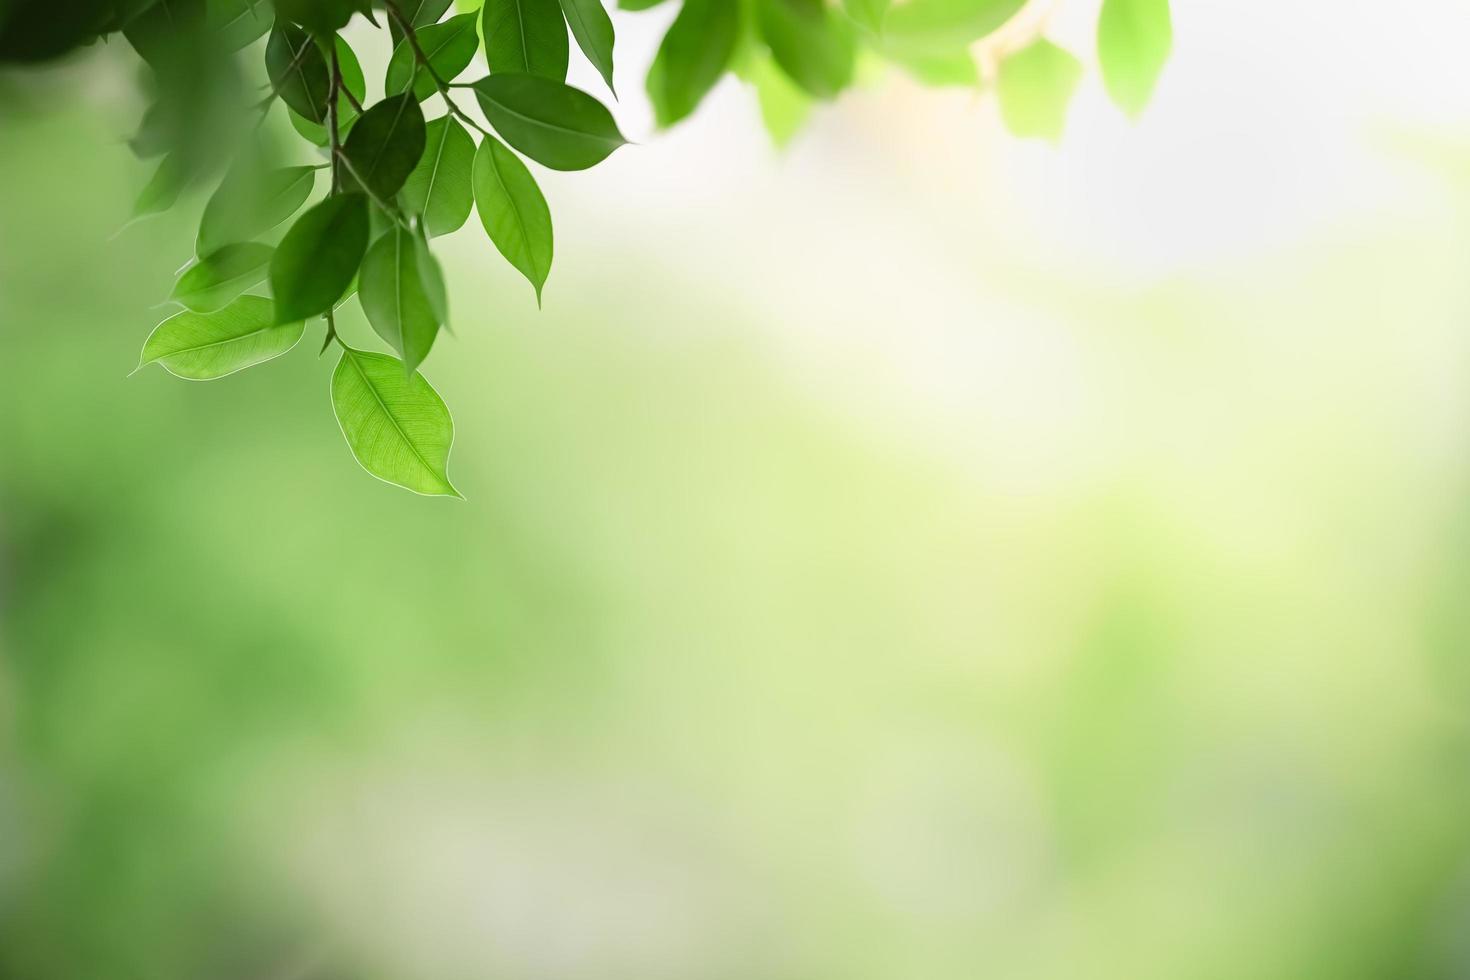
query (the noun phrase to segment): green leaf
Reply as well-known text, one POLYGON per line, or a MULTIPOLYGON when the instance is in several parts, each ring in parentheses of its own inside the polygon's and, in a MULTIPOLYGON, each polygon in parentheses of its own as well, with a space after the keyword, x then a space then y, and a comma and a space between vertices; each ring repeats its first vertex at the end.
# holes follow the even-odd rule
POLYGON ((948 53, 973 43, 998 29, 1014 16, 1025 4, 1027 0, 910 0, 889 10, 884 21, 883 34, 885 44, 901 50, 948 53))
POLYGON ((486 232, 503 256, 533 284, 539 304, 553 258, 553 238, 550 212, 542 193, 525 164, 499 141, 486 136, 474 158, 473 184, 476 207, 486 232))
POLYGON ((572 34, 583 53, 600 74, 610 90, 616 95, 613 77, 614 30, 612 22, 600 0, 560 0, 561 7, 572 34))
POLYGON ((1057 141, 1063 132, 1068 106, 1082 74, 1081 63, 1069 53, 1044 39, 1039 39, 1024 49, 1009 56, 1001 63, 996 85, 1002 116, 1008 128, 1017 136, 1057 141))
POLYGON ((763 123, 774 144, 783 149, 796 135, 809 117, 812 105, 811 99, 768 57, 759 57, 746 70, 746 76, 755 89, 763 123))
POLYGON ((421 225, 420 232, 414 236, 417 269, 423 291, 438 322, 447 329, 449 324, 447 294, 441 268, 430 250, 421 225))
POLYGON ((367 109, 350 133, 343 149, 355 178, 380 199, 387 200, 393 197, 423 156, 426 140, 425 122, 417 101, 411 93, 388 97, 367 109))
POLYGON ((169 372, 181 378, 200 381, 217 379, 286 353, 300 340, 305 328, 302 320, 281 324, 275 322, 272 301, 263 297, 246 295, 213 313, 181 312, 161 322, 147 339, 140 357, 139 368, 157 362, 169 372))
MULTIPOLYGON (((456 16, 445 22, 416 30, 416 34, 426 57, 442 80, 451 81, 469 66, 479 46, 479 39, 475 27, 476 14, 469 13, 456 16)), ((386 73, 385 92, 391 95, 407 90, 411 82, 414 94, 421 102, 438 91, 433 76, 417 63, 414 48, 406 39, 395 48, 386 73)))
POLYGON ((282 18, 300 26, 320 37, 326 37, 346 26, 352 15, 358 8, 358 4, 350 0, 274 0, 275 11, 282 18))
POLYGON ((389 356, 345 347, 332 377, 331 390, 334 412, 353 455, 364 469, 379 479, 424 495, 461 496, 449 481, 446 470, 453 439, 453 423, 447 406, 420 373, 406 373, 401 362, 389 356))
POLYGON ((507 143, 543 165, 555 170, 582 170, 597 164, 626 142, 609 111, 591 95, 554 80, 526 74, 498 74, 481 79, 473 86, 482 109, 490 122, 507 143))
POLYGON ((359 297, 363 310, 374 330, 401 355, 406 371, 411 372, 428 356, 441 325, 432 302, 426 294, 420 274, 414 234, 400 226, 396 226, 372 244, 362 262, 359 297))
POLYGON ((1099 62, 1105 86, 1113 102, 1131 116, 1137 117, 1148 103, 1172 48, 1172 25, 1169 0, 1104 0, 1097 31, 1099 62))
POLYGON ((209 200, 201 218, 196 244, 196 255, 207 256, 226 245, 250 240, 274 227, 294 213, 306 201, 314 186, 317 169, 307 166, 282 168, 261 172, 247 165, 231 169, 209 200))
POLYGON ((270 4, 261 0, 206 0, 205 11, 205 20, 207 28, 216 35, 221 43, 230 50, 237 50, 250 44, 270 30, 273 22, 273 14, 270 4))
POLYGON ((831 99, 850 84, 853 74, 855 53, 850 29, 840 20, 830 15, 822 0, 760 0, 758 8, 760 29, 777 64, 802 88, 816 98, 831 99))
POLYGON ((567 26, 557 0, 486 0, 482 8, 482 29, 489 68, 492 73, 528 73, 560 81, 565 79, 569 58, 567 26))
POLYGON ((683 7, 663 39, 647 77, 646 89, 653 104, 657 126, 669 127, 688 116, 725 73, 733 56, 740 30, 740 12, 737 0, 684 0, 683 7))
POLYGON ((176 202, 188 180, 188 175, 177 154, 171 153, 163 158, 147 183, 136 198, 132 212, 134 218, 167 211, 176 202))
POLYGON ((667 1, 665 0, 618 0, 618 6, 620 10, 636 12, 651 9, 667 1))
POLYGON ((889 0, 844 0, 843 6, 849 17, 860 26, 871 33, 877 34, 882 32, 884 20, 891 4, 889 0))
POLYGON ((303 214, 281 240, 271 261, 269 278, 276 305, 278 322, 308 318, 326 312, 348 288, 361 263, 367 245, 369 222, 366 198, 361 194, 350 193, 330 196, 303 214))
POLYGON ((459 122, 449 115, 428 122, 426 129, 426 148, 420 160, 405 182, 400 192, 400 200, 409 211, 422 215, 424 225, 430 237, 452 233, 464 224, 473 205, 471 173, 475 152, 474 140, 459 122))
POLYGON ((269 38, 265 57, 268 77, 281 98, 289 107, 307 120, 319 124, 325 123, 330 83, 330 75, 326 59, 312 37, 298 28, 279 21, 269 38))
MULTIPOLYGON (((355 96, 359 103, 366 100, 366 86, 365 77, 359 61, 353 49, 339 36, 335 43, 344 92, 338 93, 337 110, 339 138, 345 139, 357 117, 358 113, 347 93, 355 96)), ((326 118, 319 125, 292 109, 289 115, 292 125, 303 137, 319 146, 327 146, 330 142, 326 118)))
POLYGON ((973 56, 965 47, 950 53, 923 52, 885 51, 887 57, 924 85, 932 87, 944 87, 948 86, 978 88, 981 84, 981 77, 973 56))
POLYGON ((256 243, 225 245, 189 267, 180 277, 169 298, 195 312, 211 312, 219 309, 249 288, 264 280, 274 251, 272 247, 256 243))

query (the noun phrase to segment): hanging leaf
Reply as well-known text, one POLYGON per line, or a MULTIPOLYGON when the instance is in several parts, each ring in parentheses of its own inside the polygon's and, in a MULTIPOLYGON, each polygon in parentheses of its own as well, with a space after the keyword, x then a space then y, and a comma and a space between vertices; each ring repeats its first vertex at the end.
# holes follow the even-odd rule
POLYGON ((280 18, 295 24, 320 37, 326 37, 345 27, 358 6, 353 0, 274 0, 274 6, 280 18))
POLYGON ((425 124, 419 104, 410 92, 402 95, 388 97, 369 108, 355 125, 343 148, 353 176, 380 199, 387 200, 393 197, 423 156, 426 140, 425 124))
POLYGON ((626 142, 609 111, 590 95, 555 80, 524 74, 500 74, 481 79, 473 86, 482 109, 490 122, 507 143, 543 165, 555 170, 582 170, 597 164, 626 142))
POLYGON ((207 256, 226 245, 250 240, 274 227, 294 213, 305 201, 315 185, 316 168, 305 166, 274 169, 262 173, 247 164, 231 170, 209 200, 202 215, 196 241, 196 255, 207 256))
POLYGON ((441 268, 429 248, 427 239, 420 226, 420 233, 414 236, 414 245, 416 256, 416 265, 422 289, 438 323, 445 328, 449 327, 447 293, 441 268))
POLYGON ((331 392, 334 411, 349 447, 360 465, 375 477, 423 495, 461 496, 449 481, 446 470, 453 439, 453 423, 446 404, 420 373, 406 373, 401 362, 385 355, 345 348, 332 377, 331 392))
POLYGON ((362 194, 349 193, 331 196, 304 213, 280 242, 270 264, 269 278, 276 305, 277 321, 282 322, 308 318, 325 312, 345 293, 358 269, 367 246, 369 223, 367 200, 362 194))
POLYGON ((178 154, 172 153, 163 158, 150 179, 136 198, 132 213, 135 218, 166 211, 175 204, 187 181, 187 174, 178 154))
POLYGON ((326 59, 312 37, 302 30, 289 24, 278 22, 268 41, 265 58, 268 77, 275 90, 286 105, 309 121, 319 124, 325 123, 330 83, 330 75, 326 59))
POLYGON ((657 126, 666 128, 687 117, 726 72, 734 53, 740 29, 739 5, 737 0, 684 0, 681 10, 663 39, 647 77, 646 88, 654 109, 657 126))
POLYGON ((274 251, 270 246, 254 243, 225 245, 189 267, 180 277, 169 298, 195 312, 210 312, 220 309, 249 288, 264 280, 274 251))
POLYGON ((561 7, 572 34, 586 58, 598 71, 610 90, 616 95, 613 76, 614 27, 600 0, 560 0, 561 7))
POLYGON ((883 23, 891 3, 887 0, 844 0, 843 7, 851 19, 865 30, 878 35, 883 29, 883 23))
POLYGON ((567 26, 557 0, 485 0, 481 13, 487 63, 492 73, 528 73, 560 81, 565 79, 569 58, 567 26))
POLYGON ((411 372, 426 358, 438 333, 441 322, 425 292, 418 268, 418 256, 413 232, 396 226, 372 244, 362 262, 359 296, 363 310, 374 330, 399 353, 406 371, 411 372))
POLYGON ((813 101, 768 57, 759 57, 745 69, 744 76, 755 88, 763 123, 774 144, 779 148, 787 146, 810 116, 813 101))
POLYGON ((515 154, 493 137, 485 137, 474 159, 473 185, 476 208, 487 234, 504 257, 529 280, 535 289, 538 303, 551 265, 553 254, 553 238, 550 212, 542 193, 526 166, 515 154))
MULTIPOLYGON (((447 82, 453 80, 469 66, 479 46, 479 39, 475 28, 476 14, 466 12, 445 22, 417 30, 416 34, 425 55, 441 79, 447 82)), ((418 64, 412 44, 405 40, 395 48, 386 73, 385 92, 391 95, 406 91, 412 83, 413 94, 421 101, 433 95, 438 89, 432 74, 418 64)))
POLYGON ((181 312, 161 322, 148 337, 140 357, 138 368, 157 362, 168 372, 181 378, 200 381, 217 379, 286 353, 299 341, 304 331, 304 323, 300 320, 279 325, 274 319, 272 301, 263 297, 248 295, 239 297, 222 309, 211 313, 181 312))
POLYGON ((883 37, 885 44, 899 50, 949 53, 975 42, 994 32, 1021 10, 1027 0, 911 0, 889 9, 883 23, 883 37))
POLYGON ((851 83, 855 54, 850 29, 840 20, 830 14, 822 0, 760 0, 758 8, 760 29, 776 62, 789 77, 813 97, 830 100, 851 83))
POLYGON ((247 46, 270 30, 273 22, 273 16, 270 4, 259 0, 206 0, 205 11, 205 22, 207 27, 228 50, 237 50, 247 46))
MULTIPOLYGON (((406 20, 416 29, 427 27, 437 23, 452 4, 453 0, 403 0, 398 8, 406 20)), ((405 38, 398 24, 397 19, 390 17, 388 23, 391 39, 395 46, 405 38)))
MULTIPOLYGON (((343 91, 339 92, 337 103, 337 113, 339 138, 345 139, 357 118, 358 113, 348 93, 360 103, 366 100, 366 86, 365 77, 359 61, 352 48, 339 36, 335 42, 343 91)), ((319 125, 292 109, 288 114, 293 127, 305 138, 319 146, 326 147, 330 142, 326 118, 319 125)))
POLYGON ((471 182, 471 174, 475 151, 474 141, 461 124, 449 115, 428 122, 426 129, 426 146, 422 157, 401 187, 400 198, 406 210, 421 215, 428 234, 434 236, 448 234, 460 228, 466 221, 473 204, 471 182))
POLYGON ((1001 64, 997 81, 997 92, 1002 116, 1008 128, 1017 136, 1057 141, 1063 132, 1068 106, 1082 74, 1081 63, 1066 51, 1044 39, 1039 39, 1024 49, 1007 57, 1001 64))
POLYGON ((1138 117, 1149 101, 1172 47, 1172 25, 1169 0, 1105 0, 1099 18, 1097 36, 1100 67, 1105 86, 1113 102, 1131 116, 1138 117))

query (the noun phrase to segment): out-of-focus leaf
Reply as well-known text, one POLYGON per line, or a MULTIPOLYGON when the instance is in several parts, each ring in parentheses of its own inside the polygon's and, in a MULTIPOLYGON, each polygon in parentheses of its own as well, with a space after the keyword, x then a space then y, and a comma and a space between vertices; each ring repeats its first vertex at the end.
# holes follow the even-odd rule
POLYGON ((874 34, 881 33, 886 15, 891 4, 889 0, 844 0, 843 6, 849 16, 856 23, 866 30, 874 34))
POLYGON ((330 81, 329 68, 320 48, 308 33, 289 24, 278 22, 268 42, 265 57, 268 76, 280 97, 289 107, 307 120, 319 124, 325 123, 330 81))
POLYGON ((795 136, 810 116, 812 101, 768 56, 755 59, 743 74, 755 89, 763 123, 774 144, 783 149, 795 136))
POLYGON ((326 312, 344 294, 358 270, 367 246, 369 223, 366 197, 356 192, 328 197, 303 214, 279 243, 270 265, 269 279, 276 304, 276 320, 282 322, 308 318, 326 312))
POLYGON ((761 32, 777 64, 802 88, 816 98, 831 99, 851 82, 855 54, 850 27, 838 18, 831 15, 822 0, 758 0, 758 21, 761 32))
POLYGON ((613 75, 614 29, 612 22, 600 0, 559 0, 572 34, 583 53, 600 74, 610 90, 615 94, 613 75))
POLYGON ((979 40, 1002 26, 1025 5, 1026 0, 910 0, 888 10, 883 26, 884 43, 896 49, 948 53, 979 40))
POLYGON ((173 375, 190 380, 210 380, 220 378, 286 353, 301 339, 305 324, 299 320, 282 324, 275 321, 271 299, 245 294, 223 308, 211 313, 181 312, 161 322, 146 341, 140 357, 139 368, 157 362, 173 375))
POLYGON ((425 123, 418 103, 411 93, 388 97, 367 109, 351 131, 343 149, 355 178, 380 199, 387 200, 393 197, 423 156, 426 139, 425 123))
POLYGON ((1112 100, 1129 115, 1136 117, 1142 112, 1150 99, 1172 47, 1172 25, 1169 0, 1105 0, 1098 23, 1097 36, 1100 67, 1105 86, 1112 100))
MULTIPOLYGON (((445 22, 416 30, 416 34, 423 52, 441 79, 451 81, 470 65, 479 46, 474 14, 460 14, 445 22)), ((408 90, 411 82, 414 95, 421 101, 433 95, 438 89, 429 71, 418 65, 412 45, 406 39, 396 47, 390 60, 385 79, 385 93, 392 95, 408 90)))
POLYGON ((406 373, 401 362, 389 356, 345 347, 332 377, 331 392, 334 411, 353 456, 372 476, 423 495, 461 496, 449 481, 446 470, 453 439, 453 422, 447 407, 437 393, 419 373, 406 373))
POLYGON ((943 87, 947 86, 976 88, 981 85, 981 77, 974 58, 967 49, 962 48, 951 53, 923 52, 885 51, 887 57, 924 85, 932 87, 943 87))
POLYGON ((558 0, 486 0, 481 11, 487 61, 492 73, 527 73, 561 81, 565 80, 569 59, 567 28, 558 0))
POLYGON ((581 170, 593 166, 626 143, 609 111, 591 95, 555 80, 527 74, 492 74, 473 85, 482 109, 490 122, 507 143, 543 165, 555 170, 581 170))
POLYGON ((399 226, 394 226, 368 249, 361 266, 359 296, 363 310, 374 330, 399 353, 406 371, 411 373, 427 357, 441 325, 433 304, 426 295, 418 267, 418 254, 413 233, 399 226))
POLYGON ((424 226, 431 237, 456 231, 466 221, 473 204, 471 178, 475 149, 474 141, 459 122, 449 115, 428 122, 426 129, 426 148, 418 164, 406 180, 400 192, 400 198, 407 209, 422 215, 424 226))
POLYGON ((176 202, 188 180, 188 175, 181 163, 179 155, 171 153, 163 158, 149 180, 135 200, 132 213, 135 218, 166 211, 176 202))
POLYGON ((246 165, 231 169, 207 203, 201 219, 196 242, 196 254, 202 257, 232 243, 248 241, 279 224, 296 211, 310 195, 315 183, 316 169, 308 166, 281 168, 260 172, 246 165))
POLYGON ((476 208, 486 232, 503 256, 530 281, 536 292, 538 302, 551 265, 553 254, 553 238, 550 212, 542 193, 528 169, 513 152, 492 137, 486 137, 475 155, 473 181, 476 208))
POLYGON ((191 310, 202 313, 213 312, 229 303, 246 290, 265 279, 274 249, 260 243, 239 243, 225 246, 211 253, 185 270, 176 283, 169 298, 191 310))
POLYGON ((656 122, 661 127, 671 126, 689 115, 725 73, 734 53, 740 29, 740 9, 738 0, 684 0, 683 7, 663 39, 647 77, 646 86, 655 111, 656 122))
POLYGON ((1009 56, 1001 63, 996 87, 1003 119, 1010 130, 1017 136, 1053 140, 1059 139, 1064 129, 1068 106, 1082 74, 1081 63, 1068 52, 1044 39, 1039 39, 1024 49, 1009 56))

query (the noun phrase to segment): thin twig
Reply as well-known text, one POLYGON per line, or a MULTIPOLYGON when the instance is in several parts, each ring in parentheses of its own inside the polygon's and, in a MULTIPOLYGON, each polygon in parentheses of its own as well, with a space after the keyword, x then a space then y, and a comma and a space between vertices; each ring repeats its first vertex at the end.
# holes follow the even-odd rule
POLYGON ((397 8, 396 0, 387 0, 385 6, 390 18, 396 22, 404 34, 419 65, 429 74, 448 110, 454 116, 486 136, 493 135, 461 109, 450 96, 451 84, 440 75, 423 50, 414 27, 397 8))

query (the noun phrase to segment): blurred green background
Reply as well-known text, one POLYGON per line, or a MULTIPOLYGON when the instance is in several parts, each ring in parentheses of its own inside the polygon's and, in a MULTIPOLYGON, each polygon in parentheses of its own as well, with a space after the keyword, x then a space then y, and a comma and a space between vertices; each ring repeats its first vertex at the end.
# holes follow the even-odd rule
MULTIPOLYGON (((653 136, 637 86, 667 12, 620 18, 620 119, 639 142, 590 174, 544 174, 559 247, 543 310, 470 221, 446 252, 454 329, 425 368, 456 414, 452 475, 468 502, 415 499, 358 471, 332 421, 316 327, 290 356, 213 384, 187 384, 154 369, 125 378, 190 245, 200 203, 124 228, 143 171, 122 145, 139 111, 126 61, 105 51, 0 96, 0 975, 9 978, 742 978, 1470 978, 1470 93, 1462 63, 1470 27, 1454 2, 1430 3, 1385 31, 1381 8, 1347 4, 1333 17, 1257 3, 1177 5, 1178 46, 1155 105, 1136 128, 1118 118, 1090 78, 1058 148, 1007 139, 988 99, 882 78, 817 117, 784 154, 767 147, 750 94, 728 84, 688 127, 653 136)), ((358 344, 378 346, 358 315, 343 327, 358 344)))

